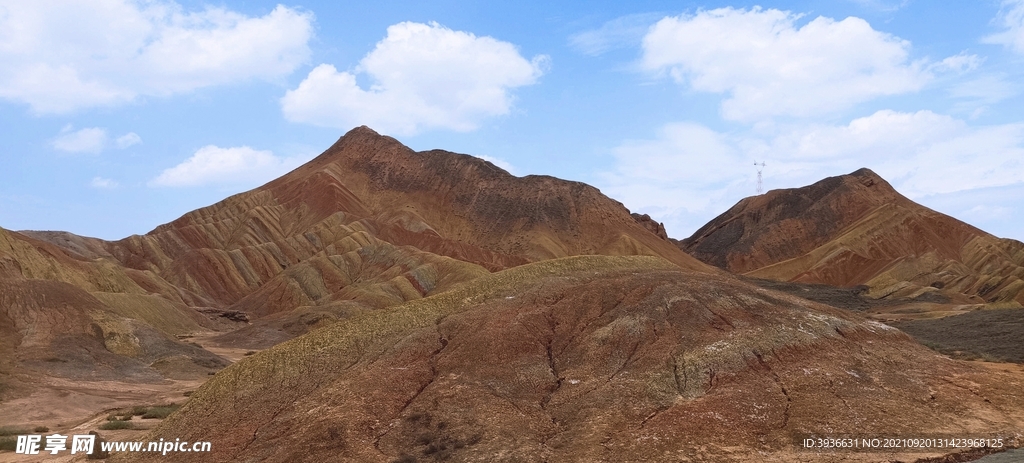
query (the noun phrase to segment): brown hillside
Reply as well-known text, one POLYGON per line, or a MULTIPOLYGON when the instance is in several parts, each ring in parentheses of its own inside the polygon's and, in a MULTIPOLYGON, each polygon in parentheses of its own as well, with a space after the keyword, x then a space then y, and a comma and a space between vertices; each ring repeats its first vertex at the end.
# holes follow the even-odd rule
MULTIPOLYGON (((259 353, 220 372, 146 439, 211 440, 213 454, 121 455, 122 461, 342 461, 346 462, 453 461, 827 461, 823 456, 795 449, 795 439, 809 433, 896 436, 1024 432, 1022 374, 992 372, 934 354, 895 329, 845 312, 746 284, 731 277, 682 270, 659 258, 586 256, 544 261, 488 275, 442 294, 354 317, 259 353)), ((893 455, 844 453, 843 461, 890 461, 893 455)))
POLYGON ((762 195, 745 199, 678 244, 682 249, 701 260, 736 273, 778 280, 846 286, 869 285, 873 297, 918 297, 927 293, 941 293, 954 298, 972 296, 974 300, 993 302, 1016 301, 1024 304, 1024 243, 998 238, 957 220, 914 203, 897 192, 883 179, 866 168, 847 175, 828 178, 807 187, 772 191, 762 195))
MULTIPOLYGON (((316 159, 264 186, 192 212, 145 235, 134 236, 106 245, 106 251, 127 267, 152 272, 188 292, 188 305, 224 307, 237 303, 271 282, 284 270, 312 258, 340 255, 382 242, 415 249, 496 270, 544 259, 583 254, 630 255, 658 255, 686 268, 710 269, 636 223, 626 208, 587 185, 544 176, 515 177, 492 164, 470 156, 441 151, 414 152, 397 141, 363 126, 350 131, 316 159)), ((313 285, 322 285, 329 276, 315 275, 313 285)), ((317 274, 325 269, 323 265, 311 267, 317 274)), ((293 290, 293 299, 303 297, 293 290)))
POLYGON ((23 383, 32 383, 31 378, 40 374, 77 380, 161 381, 167 372, 159 370, 159 361, 174 358, 198 376, 227 365, 223 360, 199 348, 178 341, 174 336, 203 329, 210 321, 174 298, 176 290, 158 277, 148 272, 123 269, 115 263, 101 259, 94 260, 22 234, 0 229, 0 338, 0 399, 23 395, 30 390, 23 383), (152 294, 147 288, 166 291, 168 296, 152 294))
POLYGON ((110 242, 63 232, 0 232, 0 277, 13 279, 7 290, 23 286, 19 279, 67 284, 67 291, 77 290, 92 309, 69 304, 76 314, 67 326, 55 325, 53 329, 91 333, 86 323, 103 313, 137 321, 168 336, 187 335, 211 324, 200 312, 238 314, 255 322, 250 327, 219 339, 237 346, 264 347, 338 319, 435 294, 495 270, 549 258, 579 254, 656 254, 688 268, 711 269, 645 229, 624 207, 588 185, 541 176, 515 177, 483 160, 444 151, 416 152, 365 127, 354 129, 313 161, 266 185, 187 214, 148 233, 110 242))

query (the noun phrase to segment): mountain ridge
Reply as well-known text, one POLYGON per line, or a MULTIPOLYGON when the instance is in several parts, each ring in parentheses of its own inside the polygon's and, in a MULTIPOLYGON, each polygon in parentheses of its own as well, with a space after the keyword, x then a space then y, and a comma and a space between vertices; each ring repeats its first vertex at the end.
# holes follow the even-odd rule
MULTIPOLYGON (((935 354, 896 329, 865 316, 762 287, 695 259, 667 239, 662 225, 583 184, 544 176, 516 177, 486 161, 441 150, 417 152, 364 126, 351 131, 310 162, 266 184, 185 214, 144 234, 109 242, 60 232, 0 233, 0 372, 28 369, 82 381, 106 378, 89 372, 121 374, 135 383, 217 372, 147 438, 213 441, 213 454, 168 454, 173 461, 290 461, 303 458, 350 461, 496 460, 659 460, 669 455, 697 461, 806 460, 793 435, 871 432, 899 435, 921 431, 967 435, 1024 430, 1023 374, 997 371, 935 354), (173 338, 227 326, 232 331, 201 335, 206 349, 230 348, 239 361, 224 369, 212 352, 173 338)), ((703 252, 739 249, 718 262, 757 266, 747 274, 769 269, 775 278, 860 278, 859 272, 897 280, 872 289, 945 294, 993 281, 964 277, 971 268, 988 266, 1012 272, 1000 242, 980 240, 968 226, 944 244, 922 258, 908 238, 930 229, 934 217, 907 203, 879 177, 867 170, 825 181, 794 198, 778 191, 746 201, 707 226, 693 243, 703 252), (944 288, 923 287, 894 270, 911 271, 906 256, 942 265, 944 288), (869 262, 844 273, 847 261, 819 258, 852 255, 869 262), (801 269, 801 258, 822 265, 801 269)), ((999 280, 991 290, 1006 295, 1015 282, 999 280)), ((145 454, 121 454, 114 461, 148 460, 145 454)))
POLYGON ((805 187, 771 191, 763 195, 746 198, 676 245, 697 258, 735 273, 761 278, 847 287, 867 284, 874 298, 911 298, 933 293, 964 302, 1024 302, 1024 242, 998 238, 975 227, 915 203, 900 194, 870 169, 860 169, 846 175, 828 178, 805 187))
MULTIPOLYGON (((259 349, 339 319, 438 293, 492 271, 572 253, 658 254, 682 266, 712 270, 635 223, 628 210, 590 186, 546 176, 516 177, 480 158, 438 150, 417 152, 366 127, 359 127, 345 134, 312 161, 266 184, 187 213, 146 233, 108 241, 56 231, 0 232, 0 277, 11 279, 4 284, 35 311, 55 310, 41 300, 46 294, 14 288, 43 287, 75 294, 66 309, 73 323, 64 328, 92 339, 91 320, 136 317, 142 325, 99 323, 113 330, 99 337, 116 351, 114 340, 151 327, 169 336, 251 321, 243 330, 218 340, 259 349)), ((29 330, 18 315, 16 332, 29 330)))

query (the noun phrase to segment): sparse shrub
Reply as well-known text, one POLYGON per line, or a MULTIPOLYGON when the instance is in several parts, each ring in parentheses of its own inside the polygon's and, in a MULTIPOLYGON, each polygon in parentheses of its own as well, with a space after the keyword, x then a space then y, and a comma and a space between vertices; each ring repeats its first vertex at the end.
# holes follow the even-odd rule
POLYGON ((165 405, 150 407, 146 413, 142 415, 142 419, 154 419, 158 418, 161 419, 165 418, 180 407, 180 405, 174 404, 165 405))
POLYGON ((1005 361, 998 357, 988 353, 982 352, 979 356, 979 360, 986 362, 995 363, 1000 363, 1005 361))
MULTIPOLYGON (((130 421, 133 417, 134 409, 120 409, 112 413, 107 416, 107 421, 130 421)), ((145 412, 145 410, 142 411, 145 412)))
POLYGON ((15 437, 0 437, 0 450, 12 451, 16 450, 17 438, 15 437))
POLYGON ((0 436, 14 436, 28 434, 29 432, 28 428, 24 428, 13 426, 0 426, 0 436))
POLYGON ((253 355, 257 353, 256 351, 248 351, 243 355, 245 356, 249 356, 253 355))
POLYGON ((126 421, 114 420, 116 421, 109 421, 101 425, 98 429, 105 430, 111 430, 132 429, 132 424, 126 421))
POLYGON ((412 413, 404 418, 403 428, 405 429, 404 433, 411 441, 411 445, 417 449, 415 457, 402 453, 399 459, 391 463, 398 463, 408 461, 432 461, 438 462, 451 460, 456 452, 476 444, 482 440, 482 434, 478 433, 467 435, 459 432, 459 427, 443 419, 437 419, 428 413, 412 413))
POLYGON ((45 426, 36 426, 33 430, 34 432, 39 433, 44 433, 49 431, 49 428, 45 426))
POLYGON ((404 453, 400 455, 398 459, 394 460, 394 462, 392 463, 416 463, 416 460, 417 461, 415 457, 411 455, 404 453))
POLYGON ((131 415, 138 416, 146 414, 148 410, 148 407, 144 406, 136 406, 131 409, 131 415))
POLYGON ((428 431, 421 434, 416 438, 416 443, 422 445, 427 445, 435 440, 435 435, 431 432, 428 431))

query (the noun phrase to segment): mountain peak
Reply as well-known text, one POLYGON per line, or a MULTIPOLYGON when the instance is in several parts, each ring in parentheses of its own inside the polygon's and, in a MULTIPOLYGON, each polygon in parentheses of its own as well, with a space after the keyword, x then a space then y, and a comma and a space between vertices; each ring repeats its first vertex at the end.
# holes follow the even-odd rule
POLYGON ((825 178, 810 185, 798 188, 772 190, 762 195, 745 198, 680 243, 681 248, 701 260, 737 273, 744 273, 809 251, 822 244, 831 236, 860 218, 868 212, 884 204, 902 204, 911 202, 901 195, 884 179, 869 169, 861 168, 849 174, 825 178), (770 242, 760 242, 766 237, 771 237, 770 242), (743 257, 730 259, 730 255, 743 257))
POLYGON ((379 136, 380 134, 371 128, 365 125, 361 125, 350 130, 346 135, 361 135, 359 134, 375 135, 379 136))
POLYGON ((867 187, 871 187, 875 185, 880 185, 882 186, 881 190, 888 191, 895 191, 895 189, 882 177, 873 171, 867 168, 861 168, 846 175, 840 176, 840 178, 855 178, 858 182, 867 187))
POLYGON ((869 169, 861 168, 849 174, 827 178, 805 187, 770 191, 763 195, 746 198, 680 243, 682 249, 701 260, 736 273, 777 280, 845 286, 867 285, 877 297, 914 297, 943 288, 947 296, 962 299, 983 297, 990 301, 1024 300, 1016 274, 1024 262, 1015 256, 1017 247, 1008 240, 1000 240, 974 227, 915 203, 897 192, 888 182, 869 169))
POLYGON ((896 199, 896 197, 903 198, 886 180, 870 169, 866 168, 860 168, 850 173, 826 178, 807 186, 787 189, 773 190, 759 197, 748 198, 740 202, 748 201, 759 206, 761 201, 768 200, 768 207, 793 207, 792 197, 805 197, 814 201, 819 201, 829 196, 858 197, 858 200, 873 203, 879 203, 896 199), (790 201, 780 201, 780 198, 786 198, 790 201))

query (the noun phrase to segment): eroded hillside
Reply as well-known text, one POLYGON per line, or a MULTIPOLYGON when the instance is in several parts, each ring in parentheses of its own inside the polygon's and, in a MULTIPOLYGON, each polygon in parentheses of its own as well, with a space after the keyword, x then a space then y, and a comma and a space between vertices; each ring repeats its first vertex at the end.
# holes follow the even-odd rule
MULTIPOLYGON (((194 394, 191 401, 151 435, 152 439, 212 440, 213 455, 175 454, 167 461, 658 461, 688 459, 700 461, 794 461, 814 455, 794 449, 796 437, 810 433, 842 434, 1013 433, 1024 431, 1024 399, 1021 374, 997 374, 937 355, 893 328, 832 308, 752 286, 731 277, 686 271, 656 257, 588 257, 561 258, 522 266, 485 276, 445 293, 359 316, 279 345, 227 368, 194 394)), ((878 461, 880 454, 846 454, 845 461, 878 461)), ((146 460, 143 455, 124 455, 122 461, 146 460)))
POLYGON ((960 302, 1024 302, 1024 243, 995 237, 967 224, 914 203, 897 192, 883 179, 866 168, 847 175, 828 178, 806 187, 773 191, 745 199, 678 244, 682 249, 704 261, 736 273, 767 279, 845 286, 867 285, 874 298, 916 298, 933 293, 960 302))

